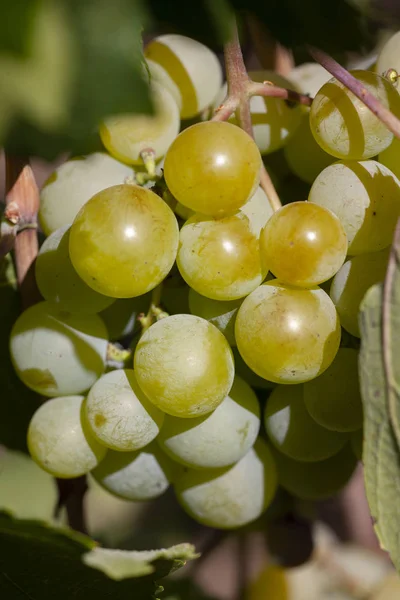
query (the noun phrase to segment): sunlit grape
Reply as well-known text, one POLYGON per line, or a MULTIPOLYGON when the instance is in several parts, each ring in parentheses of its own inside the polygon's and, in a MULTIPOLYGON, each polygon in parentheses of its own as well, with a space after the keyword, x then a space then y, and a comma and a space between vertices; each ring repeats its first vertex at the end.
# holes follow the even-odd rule
POLYGON ((169 207, 155 194, 150 190, 128 184, 114 186, 97 194, 82 208, 71 227, 70 238, 70 255, 72 263, 81 278, 93 289, 103 294, 118 298, 139 296, 154 288, 163 280, 170 270, 176 257, 179 233, 176 219, 169 207))
POLYGON ((178 87, 165 69, 159 64, 151 59, 146 59, 146 66, 148 69, 150 76, 150 80, 158 82, 161 86, 166 88, 170 92, 179 108, 180 112, 182 108, 182 98, 181 93, 178 87))
POLYGON ((259 237, 261 230, 272 215, 274 211, 273 210, 266 194, 262 188, 258 187, 255 192, 247 202, 240 208, 239 212, 247 216, 252 233, 257 237, 259 237))
POLYGON ((228 301, 223 301, 213 300, 199 294, 192 289, 189 289, 189 305, 191 313, 207 320, 217 327, 225 336, 228 342, 232 346, 236 345, 234 333, 235 322, 238 309, 242 301, 241 299, 228 301))

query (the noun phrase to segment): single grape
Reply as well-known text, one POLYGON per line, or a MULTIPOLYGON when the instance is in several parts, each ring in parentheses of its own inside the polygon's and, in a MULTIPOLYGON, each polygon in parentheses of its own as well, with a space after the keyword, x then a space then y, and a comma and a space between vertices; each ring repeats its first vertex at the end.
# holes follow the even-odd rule
POLYGON ((340 348, 333 362, 323 374, 303 386, 303 396, 306 408, 313 419, 322 426, 330 430, 342 432, 354 431, 362 427, 363 413, 358 372, 358 352, 351 348, 340 348))
POLYGON ((378 159, 380 164, 386 166, 398 179, 400 176, 400 138, 394 137, 390 145, 384 150, 380 153, 378 159))
POLYGON ((108 450, 96 441, 88 430, 82 415, 84 396, 67 396, 54 398, 41 405, 34 414, 29 425, 27 437, 28 447, 30 454, 40 467, 54 476, 60 478, 73 478, 86 474, 98 465, 108 450))
POLYGON ((190 312, 194 315, 201 317, 205 319, 217 327, 225 336, 228 342, 232 346, 236 345, 234 333, 234 329, 237 312, 241 304, 241 299, 224 302, 208 298, 199 294, 191 288, 189 291, 189 302, 190 312))
POLYGON ((147 313, 151 302, 151 294, 145 294, 134 298, 115 300, 111 305, 100 313, 100 316, 106 325, 110 341, 118 340, 132 334, 137 326, 137 317, 142 313, 147 313))
POLYGON ((290 72, 287 77, 296 87, 297 91, 303 94, 307 94, 313 97, 315 96, 323 85, 332 78, 331 74, 323 67, 319 63, 308 62, 295 66, 290 72))
POLYGON ((120 452, 109 450, 106 456, 98 466, 92 471, 91 475, 102 487, 115 496, 132 501, 146 501, 160 496, 166 491, 180 468, 168 458, 154 442, 138 452, 120 452))
POLYGON ((257 437, 260 426, 260 409, 256 395, 249 385, 239 377, 235 377, 234 383, 228 395, 212 413, 195 419, 184 419, 167 415, 163 426, 157 441, 161 447, 171 458, 184 465, 194 468, 216 468, 228 466, 240 460, 252 447, 257 437))
POLYGON ((350 442, 352 450, 357 460, 362 461, 363 449, 363 428, 360 428, 360 429, 352 433, 350 437, 350 442))
POLYGON ((126 178, 134 176, 132 168, 121 163, 105 153, 94 153, 88 155, 70 159, 57 168, 48 179, 41 190, 40 199, 39 220, 44 233, 48 235, 63 226, 71 225, 77 214, 84 204, 95 194, 111 186, 123 183, 126 178))
POLYGON ((299 461, 312 462, 323 460, 337 453, 345 444, 348 440, 348 436, 337 432, 330 431, 313 420, 307 410, 304 401, 304 385, 279 385, 272 392, 267 401, 264 417, 265 429, 273 445, 281 452, 287 456, 299 461))
MULTIPOLYGON (((389 38, 380 50, 376 63, 375 69, 378 74, 383 75, 390 70, 395 70, 399 75, 400 71, 400 32, 398 31, 389 37, 389 38)), ((394 88, 398 90, 398 85, 394 88)))
POLYGON ((386 273, 389 254, 389 250, 387 249, 380 252, 360 255, 347 260, 332 280, 330 291, 330 296, 338 312, 342 326, 350 333, 356 337, 360 337, 359 322, 358 324, 360 303, 367 291, 371 286, 384 280, 386 273))
POLYGON ((222 71, 220 63, 217 57, 209 48, 197 41, 178 34, 166 34, 154 38, 145 48, 146 59, 158 64, 161 69, 157 71, 150 69, 151 73, 156 80, 165 85, 165 80, 168 76, 179 90, 181 98, 181 119, 188 119, 197 115, 213 103, 222 82, 222 71), (161 76, 160 71, 164 71, 161 76))
POLYGON ((262 188, 259 186, 249 200, 240 208, 239 212, 245 215, 248 219, 251 232, 258 238, 262 229, 274 212, 269 201, 267 196, 262 188))
MULTIPOLYGON (((393 135, 382 121, 377 117, 346 87, 333 77, 329 82, 323 85, 314 99, 310 111, 310 124, 312 132, 316 140, 325 151, 340 159, 357 160, 369 159, 387 148, 393 139, 393 135)), ((370 71, 354 70, 350 73, 388 109, 398 115, 400 108, 400 101, 399 96, 391 83, 379 75, 370 71)))
POLYGON ((337 493, 347 484, 355 469, 357 461, 348 443, 342 450, 333 456, 325 460, 316 462, 302 462, 291 459, 273 448, 271 450, 277 468, 279 484, 293 495, 303 499, 312 500, 317 500, 329 497, 337 493))
POLYGON ((35 273, 37 285, 44 299, 53 303, 60 309, 79 314, 89 314, 98 313, 112 304, 115 299, 96 292, 84 283, 78 275, 72 265, 69 254, 69 248, 70 226, 64 226, 51 234, 43 243, 35 262, 35 273))
POLYGON ((390 170, 376 161, 357 161, 337 162, 329 166, 320 173, 310 190, 309 201, 329 209, 337 215, 345 230, 348 240, 348 254, 355 255, 378 251, 391 244, 396 223, 400 215, 400 182, 390 170))
POLYGON ((74 315, 58 309, 47 302, 41 302, 24 311, 14 324, 10 337, 10 353, 15 371, 24 384, 38 393, 48 397, 79 394, 89 389, 104 371, 108 343, 106 327, 98 315, 74 315))
POLYGON ((95 291, 117 298, 124 298, 142 295, 157 286, 169 272, 175 260, 179 237, 178 225, 173 213, 161 198, 150 190, 129 184, 125 184, 104 190, 92 198, 79 212, 71 228, 69 245, 71 261, 79 276, 95 291))
POLYGON ((240 128, 227 122, 213 122, 209 121, 193 125, 182 131, 169 148, 165 158, 164 175, 169 189, 175 198, 185 206, 206 215, 221 217, 234 212, 246 203, 258 186, 261 163, 261 157, 256 145, 250 136, 240 128))
POLYGON ((195 316, 182 314, 168 317, 156 322, 142 335, 137 346, 134 357, 134 367, 137 381, 145 394, 159 408, 170 415, 186 418, 202 416, 214 410, 230 392, 234 376, 234 362, 229 345, 222 333, 213 325, 207 321, 195 316))
POLYGON ((281 282, 296 286, 309 287, 317 285, 331 278, 341 267, 346 257, 347 249, 347 238, 341 222, 331 211, 317 205, 307 202, 293 202, 282 207, 270 218, 262 231, 260 239, 260 246, 262 261, 281 282))
POLYGON ((100 126, 100 137, 107 151, 116 158, 128 164, 139 165, 143 164, 141 153, 149 149, 154 151, 156 161, 162 158, 179 132, 180 123, 179 108, 173 96, 168 89, 156 82, 152 82, 151 87, 152 100, 155 108, 155 115, 146 115, 134 113, 130 114, 120 114, 108 117, 100 126))
POLYGON ((245 299, 239 309, 235 326, 235 334, 238 350, 249 367, 257 374, 270 381, 278 383, 301 383, 312 379, 320 374, 331 364, 338 350, 341 334, 340 325, 334 305, 327 294, 321 288, 301 289, 288 286, 275 279, 260 286, 245 299))
POLYGON ((277 486, 276 470, 269 447, 263 440, 258 439, 255 444, 242 459, 232 466, 224 469, 207 469, 202 470, 188 469, 178 479, 175 485, 175 490, 178 500, 189 515, 202 524, 220 529, 232 529, 240 527, 255 520, 264 512, 271 502, 275 494, 277 486))

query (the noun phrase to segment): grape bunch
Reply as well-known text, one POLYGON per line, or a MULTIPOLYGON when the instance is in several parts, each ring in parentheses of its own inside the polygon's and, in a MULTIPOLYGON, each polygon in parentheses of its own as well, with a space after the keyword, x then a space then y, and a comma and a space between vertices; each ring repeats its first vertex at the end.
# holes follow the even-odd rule
MULTIPOLYGON (((267 80, 296 91, 316 95, 310 109, 275 98, 253 97, 250 105, 255 134, 254 140, 234 121, 203 120, 205 112, 220 103, 226 92, 218 59, 207 47, 180 35, 164 35, 152 41, 145 50, 155 115, 111 115, 98 126, 105 151, 69 159, 52 174, 42 189, 39 220, 45 237, 35 264, 36 281, 43 300, 24 311, 14 325, 10 340, 11 359, 21 381, 45 399, 28 426, 28 448, 34 460, 46 471, 62 479, 89 474, 113 495, 136 502, 156 498, 172 485, 183 508, 198 522, 218 528, 237 528, 258 519, 271 504, 279 485, 298 498, 317 500, 338 492, 349 480, 361 456, 363 416, 358 377, 358 308, 367 288, 384 278, 393 231, 400 212, 400 182, 393 170, 400 164, 400 144, 380 121, 351 92, 316 63, 300 65, 285 79, 268 72, 250 74, 255 81, 267 80), (260 185, 261 162, 279 150, 294 178, 309 185, 308 200, 295 196, 275 213, 260 185)), ((400 115, 400 95, 391 80, 372 70, 352 72, 388 108, 400 115)))

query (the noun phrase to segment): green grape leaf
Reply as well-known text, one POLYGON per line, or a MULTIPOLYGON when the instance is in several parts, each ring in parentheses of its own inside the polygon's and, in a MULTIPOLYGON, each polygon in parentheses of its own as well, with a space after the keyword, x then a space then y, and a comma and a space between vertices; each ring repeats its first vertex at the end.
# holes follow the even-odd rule
POLYGON ((148 552, 123 552, 124 558, 120 559, 122 550, 104 550, 100 561, 93 560, 100 550, 90 538, 72 531, 53 528, 38 521, 17 520, 4 513, 0 513, 0 597, 10 600, 19 600, 24 597, 33 600, 88 600, 92 598, 99 600, 126 600, 131 597, 137 600, 149 600, 161 590, 158 584, 158 579, 162 578, 195 556, 194 549, 190 544, 184 544, 164 550, 148 552), (118 581, 107 576, 106 571, 112 573, 114 577, 118 573, 118 581), (87 558, 91 555, 95 568, 89 566, 87 558))
POLYGON ((398 535, 398 528, 400 520, 400 505, 398 501, 400 490, 400 453, 389 417, 387 389, 384 368, 382 346, 382 313, 383 291, 381 285, 375 285, 368 291, 363 301, 360 314, 361 346, 359 363, 361 391, 364 409, 364 439, 363 456, 366 491, 371 513, 375 523, 375 530, 382 545, 389 553, 396 568, 400 571, 400 539, 398 535))
POLYGON ((28 42, 31 28, 40 0, 3 0, 0 4, 0 52, 6 52, 21 55, 25 55, 28 49, 28 42))

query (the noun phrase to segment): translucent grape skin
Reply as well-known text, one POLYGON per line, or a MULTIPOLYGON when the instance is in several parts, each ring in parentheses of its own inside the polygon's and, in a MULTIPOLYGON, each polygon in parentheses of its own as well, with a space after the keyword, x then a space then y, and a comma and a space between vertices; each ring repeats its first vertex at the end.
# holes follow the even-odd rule
POLYGON ((335 276, 332 281, 330 289, 330 296, 338 312, 340 318, 341 324, 346 331, 355 336, 360 338, 359 320, 359 311, 361 302, 368 289, 374 284, 382 282, 385 277, 389 255, 389 250, 387 249, 380 252, 365 254, 353 257, 346 261, 342 267, 335 276))
POLYGON ((383 165, 375 161, 340 161, 333 164, 322 171, 313 184, 309 196, 309 201, 324 207, 334 212, 341 222, 345 230, 348 240, 348 254, 353 255, 379 251, 391 244, 396 223, 400 215, 400 182, 390 170, 383 165))
POLYGON ((306 408, 313 419, 322 426, 333 431, 349 432, 357 430, 362 427, 363 419, 363 413, 358 372, 358 352, 351 348, 340 348, 333 362, 323 374, 303 386, 303 395, 306 408))
POLYGON ((340 433, 327 430, 312 419, 308 412, 304 403, 304 385, 294 385, 296 386, 279 385, 273 390, 267 401, 264 416, 265 429, 272 444, 283 454, 295 460, 307 462, 314 462, 326 459, 335 454, 343 447, 348 440, 348 436, 340 433))
POLYGON ((132 501, 145 501, 156 498, 164 493, 176 476, 179 467, 168 458, 154 442, 137 452, 120 452, 109 450, 103 460, 91 473, 94 479, 106 490, 117 497, 132 501))
POLYGON ((246 298, 239 309, 235 326, 235 336, 238 349, 243 359, 256 374, 274 383, 303 383, 319 375, 331 364, 339 348, 341 333, 340 325, 334 305, 327 294, 318 287, 307 289, 296 288, 284 285, 279 280, 271 280, 259 287, 246 298))
POLYGON ((341 267, 346 257, 347 251, 347 238, 342 225, 339 220, 331 211, 307 202, 293 202, 282 207, 271 217, 263 229, 260 238, 260 248, 262 260, 280 281, 287 284, 303 287, 309 287, 317 285, 331 278, 341 267))
POLYGON ((247 295, 261 284, 267 273, 267 267, 262 268, 262 262, 260 258, 260 246, 258 238, 251 230, 250 223, 247 217, 240 213, 228 217, 217 219, 202 215, 197 213, 188 220, 181 229, 177 263, 180 273, 189 286, 202 295, 212 299, 225 301, 238 299, 247 295))
MULTIPOLYGON (((393 135, 381 121, 347 88, 333 77, 331 80, 324 84, 315 97, 310 110, 310 126, 316 140, 325 151, 340 159, 355 160, 362 160, 371 158, 386 149, 393 139, 393 135)), ((400 99, 398 94, 391 83, 379 75, 370 71, 354 70, 350 73, 387 108, 398 115, 400 108, 400 99)))
POLYGON ((28 447, 30 454, 40 467, 54 476, 60 478, 73 478, 86 474, 98 465, 106 454, 107 449, 96 441, 88 430, 82 416, 84 396, 65 396, 52 399, 40 406, 34 414, 29 425, 27 437, 28 447))
POLYGON ((54 232, 43 242, 35 262, 35 275, 38 288, 44 299, 54 303, 60 309, 79 314, 92 314, 97 313, 105 309, 113 303, 115 299, 96 292, 84 283, 78 275, 72 265, 69 254, 69 248, 70 226, 64 226, 54 232))
POLYGON ((166 454, 179 463, 192 468, 219 468, 228 466, 240 460, 252 447, 257 437, 260 426, 260 411, 257 397, 249 385, 239 377, 235 377, 234 382, 229 394, 213 412, 205 416, 194 419, 184 419, 167 415, 157 441, 166 454))
POLYGON ((58 309, 47 302, 41 302, 24 311, 14 324, 10 337, 10 355, 17 374, 24 384, 38 393, 48 397, 80 394, 89 389, 104 371, 108 344, 107 331, 99 315, 74 315, 58 309))
POLYGON ((192 315, 173 315, 156 322, 140 338, 134 356, 134 367, 137 381, 146 395, 158 408, 170 415, 185 418, 202 416, 214 410, 230 392, 234 377, 234 364, 231 350, 228 343, 222 333, 208 321, 192 315))
POLYGON ((255 444, 242 459, 233 466, 223 469, 198 470, 188 469, 177 479, 174 488, 178 500, 189 515, 202 524, 220 529, 234 529, 250 523, 259 517, 266 509, 274 497, 277 485, 276 471, 269 447, 263 440, 258 439, 255 444))
POLYGON ((234 334, 234 329, 237 312, 242 301, 241 299, 224 302, 207 298, 190 289, 189 292, 189 305, 191 314, 198 316, 205 319, 217 327, 224 335, 231 346, 236 346, 236 342, 234 334))
POLYGON ((256 144, 248 134, 238 127, 229 123, 208 121, 193 125, 181 132, 171 145, 165 157, 164 170, 165 180, 172 195, 185 206, 204 215, 219 217, 233 213, 246 203, 258 187, 261 164, 261 158, 256 144))
POLYGON ((173 213, 162 199, 150 190, 128 184, 111 187, 94 196, 79 212, 71 228, 69 249, 72 263, 78 274, 91 288, 100 293, 117 298, 124 298, 142 295, 157 286, 166 276, 174 263, 177 251, 179 236, 177 221, 173 213))
POLYGON ((132 369, 117 369, 101 376, 90 390, 85 405, 85 415, 90 430, 96 439, 107 447, 117 451, 135 451, 149 444, 159 433, 164 421, 164 414, 150 402, 140 388, 136 380, 135 374, 132 369))

